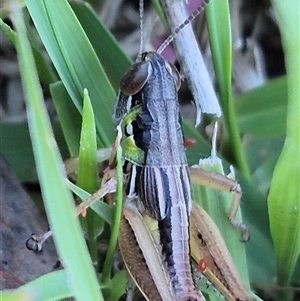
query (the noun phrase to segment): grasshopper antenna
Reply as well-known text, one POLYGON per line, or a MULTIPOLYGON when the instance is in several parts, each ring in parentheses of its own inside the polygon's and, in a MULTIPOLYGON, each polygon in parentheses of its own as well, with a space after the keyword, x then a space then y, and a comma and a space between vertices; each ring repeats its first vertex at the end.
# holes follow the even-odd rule
POLYGON ((174 32, 169 35, 161 45, 158 49, 156 53, 161 54, 169 44, 173 41, 176 36, 184 27, 190 23, 203 11, 205 7, 210 1, 211 0, 203 0, 203 1, 200 5, 193 13, 189 15, 189 17, 180 24, 174 31, 174 32))
POLYGON ((141 55, 143 51, 144 45, 144 12, 144 2, 143 0, 139 0, 139 7, 140 25, 140 43, 139 52, 136 61, 140 61, 141 55))

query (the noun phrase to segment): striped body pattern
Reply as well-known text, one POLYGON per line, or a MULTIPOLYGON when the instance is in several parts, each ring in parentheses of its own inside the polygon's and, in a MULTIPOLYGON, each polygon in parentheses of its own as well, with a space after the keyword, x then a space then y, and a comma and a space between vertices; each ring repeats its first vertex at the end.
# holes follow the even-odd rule
POLYGON ((158 227, 163 255, 173 288, 178 300, 190 301, 205 300, 199 294, 194 284, 192 276, 190 260, 189 237, 188 220, 191 209, 191 188, 183 137, 177 92, 180 86, 180 76, 175 67, 167 62, 158 54, 154 52, 148 52, 141 55, 141 61, 133 65, 124 76, 121 85, 121 91, 115 109, 115 120, 127 114, 124 129, 125 134, 121 143, 123 148, 124 158, 133 164, 136 173, 132 173, 130 186, 134 191, 147 214, 158 221, 158 227))

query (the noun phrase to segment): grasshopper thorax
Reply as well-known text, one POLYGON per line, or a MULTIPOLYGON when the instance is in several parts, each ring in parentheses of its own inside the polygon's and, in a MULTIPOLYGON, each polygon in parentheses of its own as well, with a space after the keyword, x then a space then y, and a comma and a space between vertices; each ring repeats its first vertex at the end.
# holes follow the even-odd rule
POLYGON ((180 76, 178 71, 174 65, 164 60, 158 53, 154 52, 144 52, 140 57, 138 61, 126 72, 121 81, 120 88, 122 93, 129 96, 138 93, 142 89, 149 78, 154 71, 155 65, 157 66, 160 65, 160 69, 165 68, 173 78, 178 92, 181 83, 180 76))
POLYGON ((146 84, 151 76, 162 76, 157 73, 168 75, 173 81, 178 92, 181 84, 181 80, 179 72, 174 65, 170 63, 163 59, 161 55, 155 52, 143 52, 139 57, 138 61, 126 72, 121 80, 120 85, 120 89, 119 94, 117 98, 114 110, 113 118, 117 124, 133 107, 139 104, 142 100, 138 95, 143 88, 146 84))

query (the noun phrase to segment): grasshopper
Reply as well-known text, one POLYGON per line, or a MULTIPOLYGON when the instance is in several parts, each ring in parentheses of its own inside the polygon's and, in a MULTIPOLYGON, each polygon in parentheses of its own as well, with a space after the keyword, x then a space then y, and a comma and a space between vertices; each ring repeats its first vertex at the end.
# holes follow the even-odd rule
MULTIPOLYGON (((210 265, 210 272, 206 272, 208 278, 214 281, 224 296, 229 300, 253 300, 245 289, 235 268, 225 244, 213 222, 202 209, 195 205, 191 216, 192 207, 191 186, 190 175, 185 150, 177 92, 180 87, 180 76, 175 66, 165 61, 159 53, 153 52, 145 52, 140 55, 136 63, 126 72, 121 81, 120 90, 115 107, 114 119, 121 122, 122 134, 121 145, 123 152, 124 165, 128 173, 127 196, 122 223, 120 238, 120 247, 125 263, 130 273, 145 296, 149 300, 170 300, 201 301, 205 300, 203 296, 195 286, 192 273, 190 254, 191 253, 189 239, 193 238, 192 253, 199 254, 199 245, 205 245, 206 258, 204 262, 203 274, 207 270, 206 264, 210 265), (212 224, 216 236, 222 246, 222 250, 214 252, 209 250, 212 238, 206 225, 212 224), (146 221, 149 217, 155 224, 156 237, 146 229, 150 228, 146 221), (165 283, 168 289, 165 293, 160 283, 165 283), (154 264, 152 258, 160 267, 155 268, 150 264, 154 264), (139 271, 142 264, 144 271, 139 271), (149 279, 153 280, 150 286, 149 279), (137 201, 137 205, 131 205, 137 201), (217 254, 215 259, 213 253, 217 254)), ((245 229, 233 219, 237 209, 236 205, 230 218, 232 222, 245 229)), ((213 179, 212 175, 205 174, 207 178, 213 179)), ((195 254, 194 258, 200 262, 195 254)))
POLYGON ((121 143, 125 159, 132 164, 129 185, 130 189, 129 195, 137 196, 141 202, 144 212, 152 218, 158 221, 158 229, 162 251, 170 277, 171 284, 179 300, 204 300, 198 293, 193 282, 189 252, 188 217, 191 211, 191 188, 180 118, 177 91, 180 85, 180 79, 179 74, 175 67, 168 63, 156 52, 142 53, 141 61, 132 66, 122 79, 121 86, 121 93, 128 96, 130 111, 125 117, 124 138, 121 143), (133 147, 133 152, 129 147, 133 147))
MULTIPOLYGON (((115 116, 119 114, 118 107, 122 103, 120 110, 124 110, 124 101, 127 100, 127 112, 120 123, 123 130, 121 145, 126 166, 129 170, 129 176, 127 194, 120 236, 120 249, 127 267, 148 300, 205 300, 194 284, 191 266, 189 241, 191 237, 192 255, 196 261, 209 266, 203 268, 203 272, 218 288, 223 295, 229 300, 253 300, 244 287, 220 233, 214 223, 205 212, 197 204, 192 205, 190 176, 185 153, 183 135, 181 125, 177 92, 180 85, 178 70, 155 52, 141 54, 141 60, 131 67, 124 76, 121 82, 121 88, 116 108, 115 116), (156 295, 164 291, 159 288, 162 282, 168 287, 168 292, 163 296, 153 298, 147 294, 147 288, 152 294, 156 286, 156 295), (158 238, 149 232, 146 220, 148 216, 156 222, 155 230, 158 238), (158 274, 153 262, 158 263, 163 270, 158 274), (213 245, 215 238, 222 247, 218 250, 213 245), (132 210, 132 204, 133 200, 139 204, 132 210), (153 283, 149 286, 149 281, 154 275, 153 283), (143 271, 139 271, 142 261, 143 271), (133 254, 139 254, 142 260, 133 254), (147 284, 143 283, 147 278, 147 284), (213 231, 208 227, 213 227, 213 231)), ((236 182, 221 178, 208 172, 200 171, 204 180, 210 181, 217 186, 223 183, 229 191, 234 190, 237 186, 236 182)))

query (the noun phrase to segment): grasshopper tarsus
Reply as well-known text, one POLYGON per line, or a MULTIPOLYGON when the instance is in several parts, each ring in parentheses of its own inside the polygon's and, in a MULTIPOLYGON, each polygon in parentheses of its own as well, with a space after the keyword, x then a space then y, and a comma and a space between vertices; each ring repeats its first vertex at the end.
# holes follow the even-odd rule
POLYGON ((242 242, 246 242, 249 241, 250 237, 250 232, 249 228, 245 225, 239 220, 235 218, 230 218, 229 216, 229 219, 231 223, 233 226, 241 231, 242 238, 241 239, 242 242))

